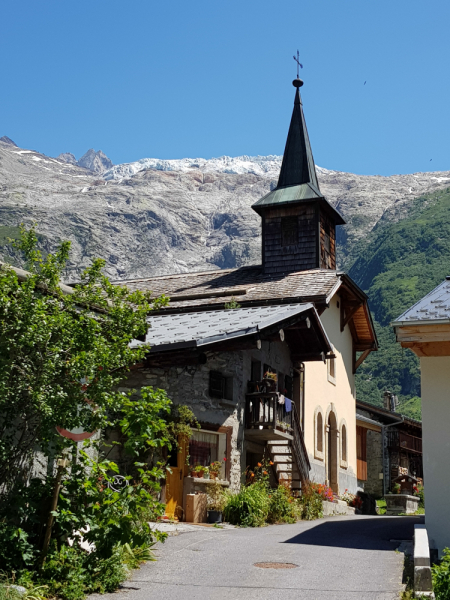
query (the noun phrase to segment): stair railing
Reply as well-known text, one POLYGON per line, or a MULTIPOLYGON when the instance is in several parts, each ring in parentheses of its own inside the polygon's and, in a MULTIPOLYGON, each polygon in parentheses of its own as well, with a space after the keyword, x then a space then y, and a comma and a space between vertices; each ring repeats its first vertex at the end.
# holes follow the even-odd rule
POLYGON ((309 481, 309 475, 311 467, 310 464, 302 430, 300 424, 298 413, 294 402, 292 402, 292 430, 292 437, 293 435, 292 444, 293 453, 297 464, 302 484, 309 481))

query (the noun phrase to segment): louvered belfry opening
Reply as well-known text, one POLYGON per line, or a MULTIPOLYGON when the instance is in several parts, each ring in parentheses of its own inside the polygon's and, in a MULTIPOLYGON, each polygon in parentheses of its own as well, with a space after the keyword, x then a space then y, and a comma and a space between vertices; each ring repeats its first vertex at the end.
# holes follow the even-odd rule
POLYGON ((298 78, 292 83, 296 89, 294 106, 277 187, 253 205, 253 209, 262 217, 262 261, 265 275, 274 275, 319 268, 336 270, 336 226, 346 222, 320 192, 312 151, 306 126, 299 89, 304 83, 298 78))

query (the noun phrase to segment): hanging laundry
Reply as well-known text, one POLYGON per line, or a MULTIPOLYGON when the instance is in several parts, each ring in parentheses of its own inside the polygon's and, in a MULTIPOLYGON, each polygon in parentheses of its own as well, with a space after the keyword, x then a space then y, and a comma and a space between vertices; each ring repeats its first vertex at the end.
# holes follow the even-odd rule
POLYGON ((280 405, 284 405, 285 403, 285 396, 282 394, 278 394, 278 402, 280 405))
POLYGON ((287 412, 291 412, 292 408, 292 401, 286 397, 285 398, 284 402, 285 406, 285 411, 287 412))

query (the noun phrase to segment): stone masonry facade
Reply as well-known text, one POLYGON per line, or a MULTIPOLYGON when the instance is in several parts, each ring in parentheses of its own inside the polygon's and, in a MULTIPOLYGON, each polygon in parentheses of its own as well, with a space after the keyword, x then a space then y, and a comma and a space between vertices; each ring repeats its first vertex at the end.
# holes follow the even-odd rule
POLYGON ((160 368, 153 367, 143 368, 131 371, 126 381, 122 383, 119 391, 127 392, 134 389, 138 393, 141 388, 147 386, 164 389, 174 404, 184 404, 192 410, 200 423, 209 423, 232 428, 231 451, 227 458, 230 462, 230 489, 239 490, 246 464, 244 437, 245 397, 247 390, 247 383, 251 378, 251 360, 260 361, 261 365, 268 364, 277 370, 289 375, 292 371, 289 349, 285 343, 263 341, 261 349, 243 350, 231 352, 206 352, 207 360, 206 364, 193 366, 160 368), (209 394, 209 383, 210 371, 217 371, 233 379, 233 389, 232 400, 212 398, 209 394))

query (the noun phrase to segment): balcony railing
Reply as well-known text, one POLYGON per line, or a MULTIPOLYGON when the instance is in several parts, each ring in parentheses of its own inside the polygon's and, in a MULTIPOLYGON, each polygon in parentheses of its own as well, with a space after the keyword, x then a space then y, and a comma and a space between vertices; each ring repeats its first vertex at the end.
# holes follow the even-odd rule
POLYGON ((291 442, 292 452, 297 463, 300 475, 301 481, 308 481, 309 477, 310 465, 298 414, 294 402, 292 402, 290 411, 286 411, 286 405, 279 402, 279 394, 274 391, 269 391, 270 386, 259 386, 259 389, 265 391, 254 391, 246 395, 246 429, 266 429, 274 430, 274 436, 277 430, 292 436, 291 442))
POLYGON ((396 431, 388 431, 387 435, 388 437, 387 441, 388 447, 393 449, 400 450, 404 449, 404 450, 418 453, 422 453, 422 439, 402 432, 396 431))

